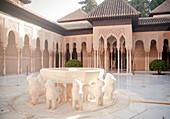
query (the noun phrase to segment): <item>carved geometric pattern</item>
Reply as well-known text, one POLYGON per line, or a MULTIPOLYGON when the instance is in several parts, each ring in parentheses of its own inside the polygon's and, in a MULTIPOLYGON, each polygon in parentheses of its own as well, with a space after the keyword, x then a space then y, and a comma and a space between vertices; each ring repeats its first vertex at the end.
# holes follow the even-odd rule
POLYGON ((144 35, 136 35, 135 38, 136 42, 138 40, 144 41, 144 35))
POLYGON ((150 40, 156 40, 157 42, 158 34, 151 34, 150 36, 150 40))
POLYGON ((0 26, 3 26, 3 19, 0 15, 0 26))
POLYGON ((125 37, 125 28, 103 28, 101 29, 97 29, 97 31, 95 32, 97 32, 96 36, 98 36, 98 37, 102 35, 103 35, 104 38, 108 37, 109 34, 113 34, 114 35, 118 38, 123 34, 125 37))
POLYGON ((50 40, 51 36, 50 38, 51 34, 48 32, 44 31, 44 38, 50 40))
POLYGON ((32 36, 33 34, 33 28, 25 25, 24 28, 25 34, 28 34, 32 36))
POLYGON ((18 32, 19 30, 19 23, 16 22, 9 19, 8 22, 8 28, 9 28, 18 32))

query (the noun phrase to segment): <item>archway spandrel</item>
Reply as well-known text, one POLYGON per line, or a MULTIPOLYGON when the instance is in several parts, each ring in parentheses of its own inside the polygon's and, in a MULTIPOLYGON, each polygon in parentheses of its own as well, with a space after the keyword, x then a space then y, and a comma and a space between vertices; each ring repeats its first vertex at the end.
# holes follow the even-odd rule
POLYGON ((8 19, 7 24, 7 28, 11 30, 14 30, 18 32, 19 30, 19 23, 10 19, 8 19))
MULTIPOLYGON (((18 32, 14 30, 8 29, 6 33, 7 39, 8 39, 10 31, 11 32, 13 32, 15 36, 15 40, 14 38, 16 46, 18 47, 18 32)), ((7 40, 6 41, 7 44, 6 45, 10 42, 7 40)), ((23 43, 23 42, 22 41, 22 43, 23 43)))
POLYGON ((29 34, 30 37, 34 36, 33 35, 33 28, 29 26, 26 26, 25 24, 24 28, 25 34, 29 34))
POLYGON ((163 36, 164 38, 162 39, 167 39, 168 41, 168 45, 170 49, 170 32, 167 32, 163 34, 163 36))
POLYGON ((125 34, 125 28, 118 28, 112 27, 114 28, 107 28, 97 29, 96 33, 97 31, 98 33, 97 34, 99 37, 102 33, 103 37, 103 38, 107 38, 109 33, 110 34, 111 34, 118 38, 119 37, 123 34, 124 36, 125 34))

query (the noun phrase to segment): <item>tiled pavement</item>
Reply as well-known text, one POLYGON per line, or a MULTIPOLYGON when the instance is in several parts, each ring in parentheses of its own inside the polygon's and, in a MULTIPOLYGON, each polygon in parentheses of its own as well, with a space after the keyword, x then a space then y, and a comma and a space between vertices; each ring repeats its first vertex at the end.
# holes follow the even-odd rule
POLYGON ((110 105, 105 104, 105 106, 96 108, 93 104, 86 104, 83 106, 87 109, 84 111, 71 111, 71 107, 69 102, 59 106, 56 110, 46 110, 45 101, 43 97, 40 100, 45 104, 42 104, 35 106, 30 105, 29 101, 28 90, 28 85, 26 79, 26 75, 24 74, 21 75, 3 76, 0 77, 0 119, 57 119, 75 119, 79 118, 86 119, 104 119, 102 118, 109 119, 170 119, 170 75, 154 75, 143 72, 144 73, 135 73, 135 75, 123 73, 121 74, 113 73, 117 80, 116 85, 116 91, 114 92, 115 98, 114 104, 110 105))

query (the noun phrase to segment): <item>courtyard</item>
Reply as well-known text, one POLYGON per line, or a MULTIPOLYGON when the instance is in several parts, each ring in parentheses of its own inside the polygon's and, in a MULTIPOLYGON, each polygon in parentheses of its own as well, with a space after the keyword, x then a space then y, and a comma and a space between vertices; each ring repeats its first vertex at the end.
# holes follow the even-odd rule
MULTIPOLYGON (((39 105, 32 106, 29 101, 28 88, 28 84, 26 80, 26 74, 6 76, 1 76, 0 79, 0 118, 5 119, 57 119, 55 118, 64 119, 76 119, 80 118, 85 119, 104 119, 102 118, 109 119, 170 119, 170 76, 168 72, 164 75, 154 75, 148 72, 135 72, 134 75, 126 73, 119 73, 121 74, 110 72, 116 77, 117 81, 115 85, 116 89, 114 93, 115 101, 110 105, 106 105, 96 108, 95 109, 93 104, 89 104, 85 106, 86 111, 75 111, 71 110, 70 102, 65 103, 61 105, 58 105, 57 109, 53 110, 47 110, 45 105, 39 105)), ((40 101, 44 101, 43 97, 40 101)))

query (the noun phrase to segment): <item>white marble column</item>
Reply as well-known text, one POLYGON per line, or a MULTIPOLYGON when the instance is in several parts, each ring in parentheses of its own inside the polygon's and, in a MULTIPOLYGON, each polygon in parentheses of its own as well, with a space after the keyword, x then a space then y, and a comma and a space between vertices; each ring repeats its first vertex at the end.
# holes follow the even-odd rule
POLYGON ((31 49, 31 72, 33 72, 33 51, 31 49))
POLYGON ((62 67, 66 66, 64 65, 65 61, 65 55, 66 57, 64 50, 62 53, 62 67))
POLYGON ((61 53, 62 52, 58 51, 59 59, 59 69, 61 66, 61 53))
POLYGON ((116 59, 117 55, 116 57, 116 52, 117 50, 115 46, 114 51, 114 64, 111 65, 114 65, 114 69, 116 69, 116 63, 117 63, 116 59))
POLYGON ((91 55, 92 54, 88 53, 88 67, 91 67, 91 55))
POLYGON ((127 74, 129 71, 129 52, 130 51, 126 50, 127 60, 126 66, 127 64, 126 69, 127 74))
POLYGON ((99 57, 99 51, 97 49, 97 55, 96 64, 98 69, 98 65, 99 59, 98 61, 99 57))
POLYGON ((43 51, 45 50, 41 50, 41 55, 42 53, 41 58, 41 68, 43 68, 43 51))
POLYGON ((35 72, 35 50, 32 50, 32 66, 31 64, 32 68, 32 72, 35 72))
POLYGON ((113 47, 111 46, 110 50, 111 56, 110 54, 111 58, 110 57, 111 62, 110 60, 111 65, 111 69, 112 71, 113 60, 113 56, 112 51, 113 53, 113 47))
POLYGON ((49 68, 52 68, 52 51, 49 51, 49 68))
POLYGON ((70 50, 70 60, 72 60, 72 52, 70 50))
POLYGON ((150 60, 149 55, 149 51, 147 54, 147 64, 148 62, 147 66, 148 72, 149 70, 149 58, 150 60))
POLYGON ((18 49, 18 74, 22 73, 22 49, 18 49))
POLYGON ((129 59, 130 67, 129 65, 130 69, 129 71, 131 74, 132 70, 132 50, 130 50, 129 53, 129 59))
POLYGON ((22 55, 22 49, 20 49, 20 73, 22 73, 22 58, 23 60, 22 55))
POLYGON ((97 57, 96 59, 97 51, 98 50, 94 50, 94 68, 97 68, 97 63, 96 61, 97 57))
POLYGON ((20 49, 18 49, 18 74, 20 74, 20 49))
POLYGON ((54 62, 54 69, 56 66, 56 49, 53 50, 54 54, 53 59, 54 59, 53 64, 54 62))
POLYGON ((121 49, 117 48, 118 54, 118 74, 120 71, 120 50, 121 49))
MULTIPOLYGON (((81 63, 81 53, 77 52, 77 58, 81 63)), ((82 63, 83 65, 83 62, 82 63)))
POLYGON ((148 52, 145 52, 145 71, 149 70, 148 69, 148 52))
POLYGON ((162 52, 158 52, 158 59, 162 60, 162 52))
POLYGON ((121 57, 121 68, 120 66, 122 72, 123 70, 123 48, 122 46, 120 52, 121 50, 121 55, 120 53, 121 57))
POLYGON ((6 48, 3 48, 3 76, 7 75, 6 74, 6 48))
POLYGON ((104 52, 105 50, 105 53, 104 64, 104 68, 106 71, 107 67, 107 48, 105 48, 104 52))

